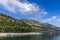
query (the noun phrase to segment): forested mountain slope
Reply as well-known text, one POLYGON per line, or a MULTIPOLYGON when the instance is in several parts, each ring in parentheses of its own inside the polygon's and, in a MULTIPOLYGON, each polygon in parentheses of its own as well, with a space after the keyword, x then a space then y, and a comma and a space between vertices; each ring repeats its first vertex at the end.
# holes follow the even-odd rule
POLYGON ((42 23, 38 21, 32 20, 20 19, 16 19, 10 16, 8 16, 4 14, 0 13, 0 31, 3 32, 38 32, 51 34, 59 33, 60 32, 60 28, 50 24, 46 23, 42 23))

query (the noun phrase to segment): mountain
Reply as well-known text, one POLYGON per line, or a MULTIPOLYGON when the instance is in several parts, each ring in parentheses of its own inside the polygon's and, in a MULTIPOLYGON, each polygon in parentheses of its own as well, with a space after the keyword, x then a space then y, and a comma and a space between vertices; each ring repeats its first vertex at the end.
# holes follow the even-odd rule
POLYGON ((60 28, 55 26, 55 25, 50 24, 46 23, 42 23, 38 21, 32 20, 20 19, 16 19, 10 16, 6 15, 2 13, 0 13, 0 32, 38 32, 42 33, 46 34, 44 33, 49 34, 56 34, 60 32, 60 28))
POLYGON ((13 18, 4 14, 0 13, 0 31, 3 32, 31 32, 35 30, 34 28, 33 28, 29 25, 24 22, 24 21, 13 18))
POLYGON ((23 21, 27 23, 29 25, 37 29, 39 29, 39 32, 43 33, 46 34, 44 33, 51 34, 60 34, 60 27, 58 27, 54 25, 46 23, 42 23, 38 21, 32 20, 24 20, 23 18, 23 21))

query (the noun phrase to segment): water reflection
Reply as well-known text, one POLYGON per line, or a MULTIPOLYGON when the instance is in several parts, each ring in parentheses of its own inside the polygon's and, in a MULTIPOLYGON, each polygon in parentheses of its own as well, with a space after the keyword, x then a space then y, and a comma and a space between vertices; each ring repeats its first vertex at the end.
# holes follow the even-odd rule
POLYGON ((49 40, 49 37, 45 36, 45 37, 40 35, 36 35, 34 36, 28 36, 16 37, 10 37, 0 38, 0 40, 49 40))

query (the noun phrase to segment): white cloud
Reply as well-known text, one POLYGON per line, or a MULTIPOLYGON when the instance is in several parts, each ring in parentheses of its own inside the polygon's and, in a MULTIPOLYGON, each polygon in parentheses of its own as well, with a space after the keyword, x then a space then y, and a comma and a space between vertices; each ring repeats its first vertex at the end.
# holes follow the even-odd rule
POLYGON ((60 17, 56 16, 53 16, 49 18, 43 20, 42 22, 49 23, 59 26, 60 26, 60 17))
POLYGON ((50 18, 48 18, 44 20, 44 22, 48 22, 52 21, 53 23, 53 21, 60 22, 60 18, 57 16, 53 16, 50 18))
POLYGON ((41 17, 41 15, 46 15, 47 13, 45 10, 40 8, 39 5, 38 5, 34 3, 27 2, 27 0, 24 1, 24 0, 23 1, 22 3, 22 0, 18 1, 20 0, 0 0, 0 5, 2 5, 3 6, 5 10, 7 10, 11 12, 18 13, 29 16, 36 19, 39 17, 41 17), (34 16, 31 16, 32 15, 34 16))

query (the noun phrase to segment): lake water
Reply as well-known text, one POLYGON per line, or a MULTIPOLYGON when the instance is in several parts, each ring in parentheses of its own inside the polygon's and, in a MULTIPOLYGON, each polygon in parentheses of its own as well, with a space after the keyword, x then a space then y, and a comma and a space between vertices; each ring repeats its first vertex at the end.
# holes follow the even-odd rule
POLYGON ((60 40, 60 35, 55 35, 57 36, 53 36, 49 39, 52 40, 60 40))
POLYGON ((44 36, 37 35, 33 36, 28 36, 16 37, 8 37, 0 38, 0 40, 60 40, 60 36, 58 35, 59 36, 54 36, 48 37, 50 36, 44 36))

